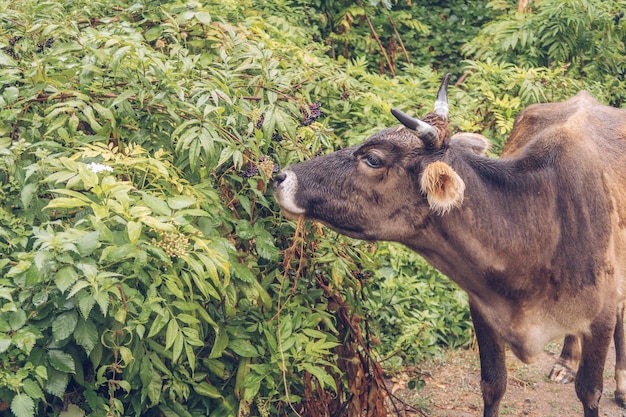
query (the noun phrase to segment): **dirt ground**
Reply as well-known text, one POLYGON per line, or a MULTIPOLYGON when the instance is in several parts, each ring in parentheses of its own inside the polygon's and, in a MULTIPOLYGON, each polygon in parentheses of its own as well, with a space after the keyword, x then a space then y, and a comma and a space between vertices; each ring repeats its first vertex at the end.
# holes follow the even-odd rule
MULTIPOLYGON (((390 415, 401 417, 425 416, 432 417, 482 417, 482 399, 480 391, 480 374, 477 350, 451 350, 445 352, 438 358, 418 367, 424 387, 420 390, 409 388, 416 379, 416 373, 401 374, 391 379, 393 394, 403 401, 396 401, 399 412, 394 412, 390 415), (421 410, 421 413, 410 407, 403 406, 402 402, 413 405, 421 410)), ((582 416, 582 408, 576 396, 573 384, 558 384, 549 380, 548 375, 552 366, 560 352, 561 345, 556 342, 547 347, 543 355, 533 364, 527 365, 518 360, 512 353, 507 352, 508 386, 500 410, 501 417, 510 416, 541 417, 573 417, 582 416)), ((626 410, 619 407, 612 398, 615 389, 614 372, 615 351, 612 345, 604 372, 604 392, 600 405, 600 417, 626 417, 626 410)))

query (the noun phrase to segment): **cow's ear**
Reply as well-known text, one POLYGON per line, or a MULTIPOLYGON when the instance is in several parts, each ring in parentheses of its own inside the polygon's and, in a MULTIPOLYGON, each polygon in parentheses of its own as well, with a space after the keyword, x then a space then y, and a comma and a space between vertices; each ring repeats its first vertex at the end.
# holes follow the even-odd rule
POLYGON ((439 161, 427 165, 422 174, 420 181, 421 190, 426 195, 430 208, 436 213, 442 215, 454 208, 460 206, 464 197, 465 184, 458 174, 447 164, 439 161))
POLYGON ((490 148, 491 142, 484 136, 478 133, 474 133, 462 132, 463 133, 458 133, 452 136, 450 140, 450 147, 460 147, 465 148, 479 155, 485 155, 490 148))

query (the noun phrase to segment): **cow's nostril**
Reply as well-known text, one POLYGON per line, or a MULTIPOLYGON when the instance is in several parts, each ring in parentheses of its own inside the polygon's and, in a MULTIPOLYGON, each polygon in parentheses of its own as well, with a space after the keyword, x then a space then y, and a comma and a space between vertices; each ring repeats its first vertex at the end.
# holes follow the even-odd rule
POLYGON ((280 185, 287 177, 286 173, 281 171, 282 172, 277 173, 274 178, 275 182, 275 185, 280 185))

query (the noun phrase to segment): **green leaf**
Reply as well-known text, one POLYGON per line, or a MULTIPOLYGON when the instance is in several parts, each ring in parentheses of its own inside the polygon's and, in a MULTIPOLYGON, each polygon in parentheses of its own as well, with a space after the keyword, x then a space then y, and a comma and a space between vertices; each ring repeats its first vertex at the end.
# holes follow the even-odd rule
POLYGON ((166 202, 155 196, 151 194, 145 192, 141 192, 142 199, 146 204, 154 213, 165 216, 171 216, 171 210, 166 202))
POLYGON ((238 237, 244 240, 248 240, 253 239, 256 235, 250 222, 246 220, 239 220, 236 225, 236 232, 238 237))
POLYGON ((37 184, 35 183, 29 183, 24 186, 21 192, 21 198, 22 204, 25 208, 29 208, 33 198, 34 197, 37 191, 37 184))
POLYGON ((11 410, 16 417, 33 417, 35 414, 35 404, 32 398, 27 395, 18 393, 13 399, 11 403, 11 410))
POLYGON ((166 339, 165 350, 169 349, 174 343, 176 339, 183 337, 181 336, 180 329, 176 320, 177 319, 171 319, 168 324, 166 332, 166 339))
POLYGON ((69 377, 67 373, 61 372, 51 368, 48 373, 48 378, 44 387, 45 391, 62 399, 64 395, 69 381, 69 377))
POLYGON ((86 413, 83 409, 74 404, 69 404, 66 411, 62 411, 59 413, 59 417, 84 417, 86 413))
POLYGON ((229 343, 229 338, 226 331, 221 328, 217 335, 209 357, 209 358, 214 359, 222 356, 223 351, 225 350, 229 343))
POLYGON ((121 389, 122 388, 126 393, 130 393, 131 389, 131 386, 129 382, 128 381, 120 380, 118 383, 121 389))
POLYGON ((176 210, 182 209, 190 206, 196 204, 197 201, 195 197, 182 195, 180 196, 175 196, 168 198, 167 203, 171 209, 176 210))
POLYGON ((256 248, 259 255, 264 258, 270 260, 277 261, 280 251, 275 245, 275 239, 268 231, 263 229, 261 223, 257 223, 254 227, 256 238, 256 248))
POLYGON ((81 319, 79 319, 74 332, 74 338, 78 345, 82 346, 85 350, 88 356, 99 341, 98 332, 95 324, 88 320, 81 319))
POLYGON ((209 25, 211 22, 211 16, 208 12, 202 11, 195 13, 195 18, 201 23, 205 25, 209 25))
POLYGON ((12 343, 13 345, 27 353, 30 353, 33 348, 35 344, 37 339, 42 337, 40 333, 36 335, 34 332, 39 330, 30 327, 21 328, 17 333, 12 336, 12 343))
POLYGON ((6 54, 0 50, 0 66, 15 67, 17 64, 13 59, 6 54))
POLYGON ((82 316, 85 320, 89 317, 90 313, 94 306, 96 301, 92 295, 88 293, 83 293, 78 303, 79 308, 82 316))
POLYGON ((160 25, 156 25, 148 29, 145 33, 144 31, 144 36, 146 40, 146 41, 151 42, 155 41, 157 39, 162 35, 163 31, 163 30, 160 25))
POLYGON ((0 353, 2 353, 6 351, 8 349, 11 344, 11 337, 5 334, 0 334, 0 353))
POLYGON ((230 266, 232 270, 233 275, 240 280, 244 282, 249 283, 256 282, 256 277, 254 273, 250 269, 244 265, 238 262, 233 262, 230 266))
POLYGON ((51 349, 48 353, 51 366, 55 369, 61 372, 66 373, 75 373, 75 365, 74 360, 72 356, 59 350, 51 349))
POLYGON ((26 314, 22 309, 12 312, 9 313, 9 324, 13 330, 18 330, 24 326, 26 322, 26 314))
POLYGON ((75 270, 72 266, 65 266, 60 269, 56 272, 54 280, 57 287, 61 292, 64 292, 72 285, 77 281, 79 277, 75 270))
POLYGON ((61 341, 67 339, 74 331, 76 327, 78 320, 78 316, 75 311, 71 311, 59 315, 55 319, 52 324, 52 331, 53 337, 55 341, 61 341))
POLYGON ((147 337, 149 338, 153 337, 159 333, 168 322, 170 317, 168 312, 165 311, 161 314, 157 314, 153 321, 149 332, 147 337))
POLYGON ((108 293, 104 291, 100 291, 93 294, 93 296, 96 302, 100 308, 100 310, 105 317, 107 316, 108 309, 110 300, 109 299, 109 295, 108 293))
POLYGON ((241 357, 246 358, 250 358, 260 356, 257 350, 254 346, 249 340, 239 339, 234 339, 230 341, 228 346, 231 350, 241 357))
POLYGON ((176 316, 178 320, 186 324, 192 325, 201 323, 200 322, 200 320, 188 314, 182 313, 176 316))
POLYGON ((284 341, 285 340, 290 337, 293 331, 293 326, 291 318, 288 316, 281 316, 280 323, 280 339, 284 341))
POLYGON ((66 208, 68 209, 82 207, 89 205, 85 202, 76 198, 58 197, 51 200, 45 208, 47 209, 54 208, 66 208))
POLYGON ((181 355, 182 353, 185 342, 183 337, 180 334, 174 341, 174 343, 172 347, 172 362, 176 362, 181 355))
POLYGON ((129 240, 130 243, 134 245, 137 243, 141 235, 142 227, 142 223, 132 221, 128 221, 127 226, 127 232, 129 240))
POLYGON ((4 90, 3 95, 4 98, 8 104, 12 104, 18 99, 19 95, 19 91, 17 87, 13 86, 9 86, 4 90))
POLYGON ((201 383, 193 385, 194 390, 200 395, 215 399, 223 397, 222 396, 218 389, 214 386, 205 381, 201 382, 201 383))
POLYGON ((142 365, 139 372, 142 385, 142 395, 147 395, 150 401, 151 405, 155 405, 159 403, 162 389, 162 379, 160 374, 155 370, 151 361, 145 356, 142 361, 142 365))
POLYGON ((44 399, 44 394, 38 382, 32 379, 28 378, 22 381, 22 386, 26 394, 32 398, 37 399, 44 399))
POLYGON ((321 384, 322 388, 329 387, 333 389, 336 387, 334 379, 324 368, 319 366, 315 366, 310 363, 304 363, 303 368, 316 378, 321 384))
POLYGON ((76 245, 82 257, 83 256, 89 256, 95 251, 98 246, 99 242, 99 237, 100 233, 97 231, 93 231, 85 233, 76 240, 76 245))

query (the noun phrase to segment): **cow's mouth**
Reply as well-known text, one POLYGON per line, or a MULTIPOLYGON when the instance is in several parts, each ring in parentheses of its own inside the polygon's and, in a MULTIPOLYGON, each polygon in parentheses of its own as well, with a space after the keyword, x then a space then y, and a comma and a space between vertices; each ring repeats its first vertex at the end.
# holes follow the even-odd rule
POLYGON ((347 236, 351 238, 363 240, 374 240, 374 237, 364 232, 363 228, 359 227, 354 227, 346 225, 338 224, 331 224, 326 221, 322 220, 317 220, 321 223, 330 229, 342 235, 347 236))
POLYGON ((281 206, 281 209, 282 213, 286 219, 295 221, 300 219, 300 217, 304 217, 304 213, 296 213, 292 212, 285 208, 286 207, 281 206))

